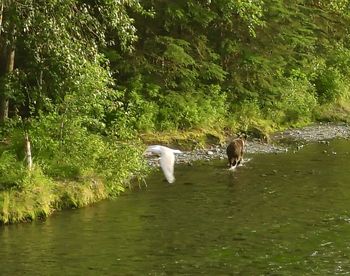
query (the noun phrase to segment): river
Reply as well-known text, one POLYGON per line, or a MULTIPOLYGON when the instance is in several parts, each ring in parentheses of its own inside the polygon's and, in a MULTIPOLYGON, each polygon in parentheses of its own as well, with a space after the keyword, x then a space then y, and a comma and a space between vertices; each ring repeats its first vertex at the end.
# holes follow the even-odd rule
POLYGON ((275 154, 252 154, 245 156, 251 160, 232 172, 226 169, 226 159, 198 163, 193 166, 177 165, 175 169, 176 182, 172 185, 165 182, 161 172, 157 171, 147 179, 147 185, 124 194, 115 200, 102 202, 86 208, 59 212, 44 221, 4 226, 0 226, 0 275, 202 275, 341 275, 350 273, 350 142, 346 140, 334 140, 330 144, 316 143, 307 145, 299 151, 275 154))

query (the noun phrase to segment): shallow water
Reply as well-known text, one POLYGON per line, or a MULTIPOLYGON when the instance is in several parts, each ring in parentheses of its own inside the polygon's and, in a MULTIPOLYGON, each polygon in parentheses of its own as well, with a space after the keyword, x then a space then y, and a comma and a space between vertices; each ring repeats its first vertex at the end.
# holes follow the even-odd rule
POLYGON ((252 159, 232 172, 226 169, 226 160, 199 163, 195 166, 178 165, 175 169, 176 182, 172 185, 165 182, 159 170, 146 180, 149 185, 125 194, 116 200, 103 202, 83 209, 64 211, 56 214, 45 221, 0 227, 0 274, 11 275, 196 275, 331 275, 350 274, 350 141, 337 140, 329 144, 312 144, 295 153, 271 154, 253 154, 246 156, 252 159))

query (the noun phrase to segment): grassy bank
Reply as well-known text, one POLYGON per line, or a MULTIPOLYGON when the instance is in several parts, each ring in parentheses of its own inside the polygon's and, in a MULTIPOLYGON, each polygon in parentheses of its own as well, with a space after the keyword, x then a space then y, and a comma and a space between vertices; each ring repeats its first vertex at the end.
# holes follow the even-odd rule
MULTIPOLYGON (((315 106, 306 116, 294 112, 294 117, 289 116, 287 121, 282 119, 287 117, 286 114, 276 116, 275 111, 271 113, 260 111, 253 106, 249 109, 249 105, 242 105, 230 118, 226 118, 224 123, 219 123, 215 126, 211 125, 208 128, 200 127, 188 130, 182 130, 147 132, 143 132, 140 136, 141 140, 146 144, 165 144, 189 150, 199 148, 204 148, 210 145, 217 144, 224 144, 229 139, 243 132, 254 138, 260 139, 265 142, 269 142, 271 134, 277 131, 299 127, 303 127, 311 124, 315 122, 341 122, 350 123, 350 100, 342 99, 334 102, 315 106)), ((222 122, 222 120, 217 121, 222 122)))
POLYGON ((145 146, 137 139, 122 140, 110 134, 102 134, 95 131, 88 130, 80 120, 73 118, 67 119, 56 114, 55 116, 47 116, 32 120, 26 130, 30 137, 33 161, 33 167, 31 171, 27 166, 24 142, 24 134, 23 123, 12 121, 1 128, 0 159, 0 223, 10 223, 46 217, 56 211, 65 208, 76 208, 88 205, 106 198, 116 197, 134 182, 138 182, 146 175, 149 169, 141 156, 145 146))
POLYGON ((141 173, 145 175, 149 169, 139 167, 139 175, 134 175, 132 171, 124 172, 123 176, 115 176, 114 183, 109 182, 106 178, 94 175, 87 175, 80 177, 75 180, 70 179, 62 180, 52 178, 44 174, 40 168, 35 168, 24 177, 20 187, 15 187, 4 189, 0 192, 0 224, 14 223, 44 218, 59 210, 73 208, 80 208, 100 201, 109 198, 114 198, 126 189, 141 181, 137 179, 141 173))
MULTIPOLYGON (((73 181, 72 180, 60 181, 56 179, 52 179, 42 173, 41 169, 35 169, 25 177, 26 184, 20 188, 12 188, 0 191, 0 224, 14 223, 18 222, 29 221, 46 217, 57 211, 64 209, 83 207, 100 201, 107 198, 113 198, 117 196, 126 189, 137 182, 132 180, 133 175, 130 172, 129 180, 125 180, 120 179, 120 183, 112 192, 110 186, 112 184, 98 177, 89 176, 73 181)), ((145 169, 142 173, 146 173, 145 169)))
POLYGON ((20 189, 10 189, 0 192, 0 223, 14 223, 24 221, 29 221, 40 218, 44 218, 50 215, 54 212, 66 208, 79 208, 99 201, 109 197, 109 193, 103 182, 94 178, 87 178, 83 180, 62 182, 51 180, 39 170, 37 168, 28 175, 26 186, 20 189))

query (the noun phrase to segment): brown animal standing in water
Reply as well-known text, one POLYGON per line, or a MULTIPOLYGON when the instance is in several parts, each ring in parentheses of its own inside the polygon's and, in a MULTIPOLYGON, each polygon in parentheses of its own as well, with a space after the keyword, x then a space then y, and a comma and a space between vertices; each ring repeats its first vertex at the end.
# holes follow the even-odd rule
POLYGON ((227 147, 226 151, 228 158, 230 168, 234 168, 238 166, 241 162, 242 161, 245 147, 246 137, 244 136, 245 137, 235 139, 231 142, 229 144, 227 147))

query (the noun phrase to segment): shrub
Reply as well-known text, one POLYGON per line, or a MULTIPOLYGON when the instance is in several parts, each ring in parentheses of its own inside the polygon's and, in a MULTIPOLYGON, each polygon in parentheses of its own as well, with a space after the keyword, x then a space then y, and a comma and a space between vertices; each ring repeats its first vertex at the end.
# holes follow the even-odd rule
POLYGON ((46 217, 53 212, 58 198, 54 190, 54 184, 52 180, 43 174, 39 167, 35 167, 32 171, 24 170, 22 176, 20 189, 17 187, 0 192, 0 223, 18 222, 25 220, 32 220, 38 217, 46 217))
POLYGON ((317 105, 317 101, 313 85, 306 79, 302 79, 288 78, 280 89, 278 98, 272 105, 267 107, 266 110, 267 118, 279 124, 286 125, 294 125, 302 123, 310 122, 312 118, 314 109, 317 105))
POLYGON ((321 104, 327 103, 334 102, 342 96, 344 92, 344 87, 345 83, 342 81, 344 77, 337 68, 332 67, 328 67, 320 71, 316 77, 313 81, 315 86, 318 99, 321 104))
POLYGON ((27 173, 27 171, 25 167, 22 162, 18 162, 15 154, 9 151, 3 151, 0 156, 0 190, 8 189, 13 188, 20 188, 23 186, 23 182, 25 177, 27 173))
POLYGON ((199 128, 203 127, 208 129, 212 127, 220 126, 224 121, 227 108, 226 101, 226 97, 225 93, 221 91, 219 86, 206 86, 197 91, 187 92, 186 94, 170 93, 161 99, 160 103, 158 119, 158 125, 160 130, 182 129, 195 128, 199 128))
POLYGON ((141 145, 118 141, 114 136, 103 136, 89 132, 82 124, 78 117, 76 118, 65 119, 63 116, 55 115, 43 117, 38 120, 33 122, 31 132, 33 153, 36 163, 40 164, 47 175, 59 179, 64 179, 72 181, 81 181, 88 175, 95 175, 95 178, 101 178, 105 180, 105 184, 109 193, 113 196, 123 190, 128 180, 135 176, 140 176, 144 165, 142 161, 141 145))
POLYGON ((236 102, 231 104, 229 114, 227 119, 230 127, 233 129, 240 129, 244 131, 246 131, 249 127, 249 126, 254 124, 257 120, 262 118, 262 115, 258 102, 254 100, 247 100, 240 102, 236 102))

